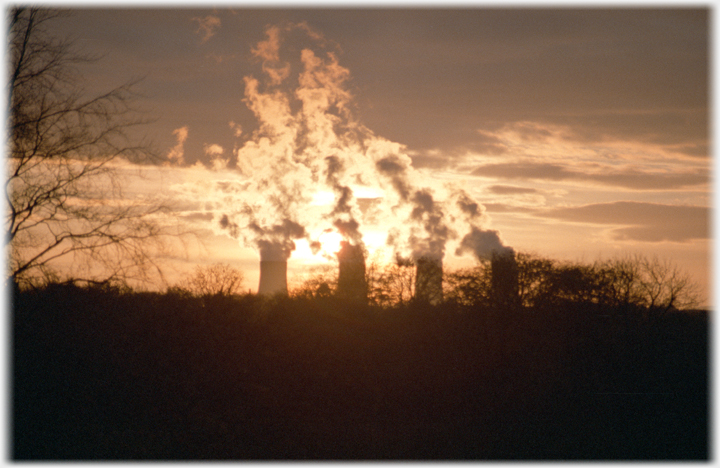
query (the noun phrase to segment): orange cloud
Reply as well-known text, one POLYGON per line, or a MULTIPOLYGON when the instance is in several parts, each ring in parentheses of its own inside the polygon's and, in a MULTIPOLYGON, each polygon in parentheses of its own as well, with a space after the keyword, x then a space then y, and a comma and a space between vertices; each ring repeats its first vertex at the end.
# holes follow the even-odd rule
POLYGON ((173 131, 172 134, 176 136, 177 142, 175 146, 168 152, 167 157, 169 164, 183 165, 185 163, 184 158, 184 144, 187 138, 189 130, 188 126, 183 126, 173 131))
POLYGON ((581 206, 557 208, 536 212, 537 216, 552 218, 577 223, 586 223, 617 226, 611 229, 612 236, 618 240, 628 240, 644 242, 660 242, 664 241, 679 242, 688 242, 693 240, 708 239, 710 235, 709 224, 710 211, 707 206, 675 205, 625 201, 591 204, 581 206))
POLYGON ((709 183, 709 175, 706 169, 697 169, 669 172, 665 171, 639 170, 635 168, 616 168, 612 166, 597 165, 584 171, 580 170, 582 166, 578 164, 572 165, 526 161, 521 161, 514 163, 505 163, 487 164, 477 167, 471 171, 472 175, 505 179, 528 180, 563 181, 582 181, 637 190, 669 190, 704 185, 709 183))
POLYGON ((277 26, 269 26, 265 32, 267 39, 258 43, 256 48, 251 48, 251 53, 256 57, 262 60, 262 69, 271 79, 272 85, 278 85, 290 75, 290 63, 280 63, 279 53, 281 42, 281 29, 277 26))
POLYGON ((210 38, 214 36, 221 26, 221 22, 220 18, 216 16, 208 15, 203 18, 199 17, 195 17, 191 20, 198 22, 198 27, 196 33, 202 35, 201 40, 202 43, 207 42, 210 38))

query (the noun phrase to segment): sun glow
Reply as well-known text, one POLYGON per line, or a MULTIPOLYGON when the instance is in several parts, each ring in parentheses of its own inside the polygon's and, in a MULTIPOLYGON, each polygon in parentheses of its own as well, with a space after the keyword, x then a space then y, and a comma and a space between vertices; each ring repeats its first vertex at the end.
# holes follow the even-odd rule
MULTIPOLYGON (((333 229, 326 229, 316 236, 310 236, 310 238, 320 243, 320 250, 314 250, 311 246, 310 240, 304 239, 299 239, 295 241, 295 249, 291 255, 291 259, 305 265, 309 265, 333 263, 337 262, 337 253, 340 249, 340 245, 344 238, 340 233, 333 229)), ((385 243, 387 233, 381 229, 367 229, 363 234, 363 242, 367 250, 366 254, 368 259, 380 260, 382 263, 391 261, 392 257, 391 249, 388 249, 385 243)))
POLYGON ((341 243, 344 239, 342 235, 336 231, 327 229, 317 238, 321 245, 321 249, 320 253, 324 255, 328 255, 333 256, 338 253, 341 247, 341 243))
POLYGON ((312 196, 312 204, 319 206, 329 206, 334 203, 335 199, 335 194, 330 191, 316 191, 312 196))

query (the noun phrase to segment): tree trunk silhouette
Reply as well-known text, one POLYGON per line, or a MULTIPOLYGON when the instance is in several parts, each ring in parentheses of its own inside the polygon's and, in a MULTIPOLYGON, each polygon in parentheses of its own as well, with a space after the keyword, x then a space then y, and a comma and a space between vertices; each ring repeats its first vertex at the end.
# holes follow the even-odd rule
POLYGON ((94 61, 92 57, 75 52, 72 42, 51 36, 48 23, 64 13, 50 9, 18 7, 11 10, 9 27, 8 142, 9 152, 5 189, 7 207, 6 218, 6 245, 9 251, 8 277, 23 287, 55 281, 81 281, 99 283, 110 281, 147 280, 149 271, 162 272, 153 257, 162 247, 162 234, 168 232, 151 218, 163 211, 162 205, 147 203, 129 203, 124 199, 117 167, 128 161, 138 162, 152 155, 147 145, 133 143, 129 136, 130 130, 147 122, 132 105, 137 96, 133 89, 137 82, 130 82, 99 95, 89 96, 84 91, 78 65, 94 61))

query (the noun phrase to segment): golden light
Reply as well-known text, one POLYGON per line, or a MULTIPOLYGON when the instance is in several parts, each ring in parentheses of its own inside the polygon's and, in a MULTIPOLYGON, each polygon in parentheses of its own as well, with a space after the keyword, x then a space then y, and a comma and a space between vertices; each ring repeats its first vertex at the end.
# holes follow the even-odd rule
POLYGON ((331 191, 317 191, 312 195, 312 199, 311 204, 319 206, 328 206, 334 203, 335 199, 335 194, 331 191))
POLYGON ((375 228, 369 227, 364 230, 363 239, 368 252, 368 256, 376 256, 381 255, 390 258, 391 254, 390 249, 388 249, 386 245, 387 231, 380 228, 375 228))
POLYGON ((341 234, 334 230, 326 230, 317 238, 321 245, 321 252, 326 255, 335 255, 339 251, 341 247, 341 243, 344 239, 341 234))

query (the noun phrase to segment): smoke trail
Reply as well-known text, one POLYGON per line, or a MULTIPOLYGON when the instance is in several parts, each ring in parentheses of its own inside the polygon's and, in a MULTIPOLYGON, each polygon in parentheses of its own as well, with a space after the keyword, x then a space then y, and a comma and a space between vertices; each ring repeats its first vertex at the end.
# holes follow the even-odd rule
POLYGON ((227 214, 223 214, 219 222, 221 228, 228 231, 229 235, 234 238, 237 238, 239 235, 239 227, 237 223, 230 221, 230 220, 227 214))
POLYGON ((463 191, 459 191, 458 195, 457 205, 461 211, 466 217, 470 222, 474 221, 480 218, 483 214, 484 210, 480 204, 472 199, 472 198, 463 191))
MULTIPOLYGON (((412 167, 408 158, 402 159, 396 154, 391 154, 376 161, 376 168, 389 182, 399 196, 400 205, 410 206, 408 221, 411 226, 407 241, 413 259, 430 258, 437 260, 442 260, 445 254, 445 246, 448 240, 455 237, 455 232, 447 225, 442 204, 435 201, 432 193, 426 188, 415 189, 409 180, 412 173, 412 167)), ((398 242, 400 236, 397 231, 389 234, 387 243, 396 249, 396 256, 401 248, 398 242)))
POLYGON ((471 253, 480 259, 489 258, 490 252, 507 250, 496 231, 481 229, 485 209, 465 192, 432 188, 414 168, 404 146, 381 138, 355 120, 352 114, 353 96, 348 89, 349 71, 339 64, 337 48, 305 23, 289 23, 267 27, 264 38, 250 51, 259 62, 260 74, 244 76, 244 102, 256 117, 258 127, 235 133, 245 139, 233 152, 234 162, 224 167, 233 167, 248 180, 242 191, 225 193, 223 215, 216 221, 223 232, 259 249, 261 256, 286 259, 293 253, 297 239, 307 239, 312 253, 322 252, 321 235, 329 230, 339 232, 350 245, 366 248, 365 232, 370 221, 382 225, 387 233, 386 244, 398 260, 415 262, 423 258, 442 262, 449 242, 457 239, 459 231, 466 233, 455 250, 456 255, 471 253), (382 194, 362 205, 357 196, 359 192, 382 194), (322 194, 323 203, 317 202, 317 194, 322 194), (334 195, 328 203, 328 191, 334 195))
POLYGON ((478 225, 484 214, 484 208, 463 191, 459 191, 455 194, 457 198, 456 204, 465 219, 466 224, 469 226, 469 231, 462 239, 454 254, 459 256, 468 253, 473 254, 479 261, 486 260, 490 260, 496 255, 514 254, 514 250, 511 247, 505 246, 498 231, 482 229, 478 225))
POLYGON ((413 236, 411 239, 411 244, 413 248, 413 256, 415 259, 424 258, 429 258, 437 260, 441 260, 445 254, 445 246, 448 239, 452 238, 456 235, 454 231, 447 226, 441 205, 434 200, 432 194, 426 189, 422 189, 415 192, 412 198, 413 208, 411 214, 411 218, 422 226, 425 235, 420 238, 413 236))
POLYGON ((377 161, 376 166, 377 170, 391 181, 392 185, 400 197, 403 202, 407 202, 409 198, 411 189, 407 179, 409 164, 408 160, 401 160, 399 156, 395 154, 391 154, 377 161))
POLYGON ((253 223, 248 226, 252 232, 256 234, 256 243, 260 251, 260 255, 261 261, 280 261, 287 260, 296 247, 294 239, 300 239, 306 237, 306 232, 304 227, 291 220, 285 219, 281 223, 265 228, 253 223))
POLYGON ((461 255, 467 252, 473 253, 478 260, 491 260, 494 254, 506 254, 515 253, 512 248, 504 245, 500 238, 499 232, 495 230, 483 230, 475 226, 471 226, 470 232, 465 235, 456 251, 456 255, 461 255))
POLYGON ((353 211, 354 205, 351 203, 354 201, 353 192, 351 188, 340 183, 340 176, 344 168, 343 164, 337 156, 330 156, 325 159, 327 164, 326 177, 326 183, 331 186, 336 196, 336 201, 335 205, 330 213, 330 217, 334 217, 333 224, 343 236, 351 241, 353 245, 363 245, 362 236, 359 230, 360 224, 355 218, 353 211))
MULTIPOLYGON (((350 72, 340 66, 333 51, 314 53, 312 47, 326 48, 328 42, 304 23, 289 23, 279 26, 271 26, 266 29, 266 39, 258 43, 251 53, 260 60, 265 81, 249 76, 244 77, 246 105, 256 116, 260 126, 236 152, 238 169, 253 182, 247 193, 262 192, 262 201, 248 201, 241 215, 245 220, 244 225, 254 231, 266 249, 268 232, 274 232, 272 246, 280 243, 284 252, 288 252, 289 240, 316 237, 331 224, 350 241, 362 243, 352 190, 342 179, 344 164, 339 156, 326 157, 329 152, 345 156, 358 150, 350 148, 353 124, 349 116, 350 94, 342 87, 350 72), (311 203, 312 196, 326 186, 334 192, 336 202, 327 214, 318 213, 311 203), (293 46, 300 47, 299 61, 283 54, 283 44, 292 34, 293 46), (304 235, 273 231, 288 220, 305 229, 304 235), (296 81, 290 79, 295 68, 299 70, 296 81), (325 168, 326 179, 320 178, 325 168)), ((308 242, 312 251, 317 253, 321 247, 317 240, 308 242)))

